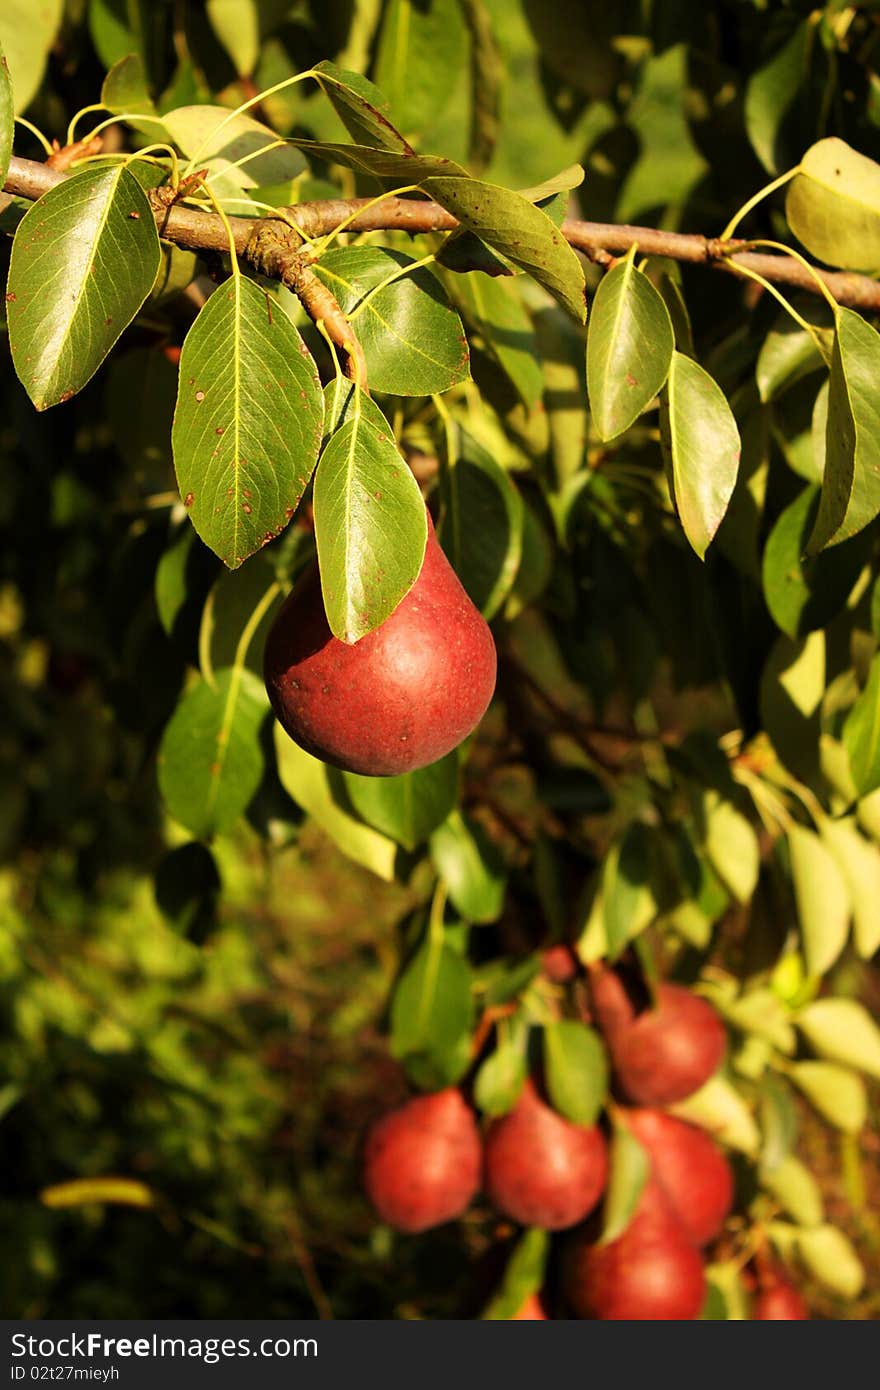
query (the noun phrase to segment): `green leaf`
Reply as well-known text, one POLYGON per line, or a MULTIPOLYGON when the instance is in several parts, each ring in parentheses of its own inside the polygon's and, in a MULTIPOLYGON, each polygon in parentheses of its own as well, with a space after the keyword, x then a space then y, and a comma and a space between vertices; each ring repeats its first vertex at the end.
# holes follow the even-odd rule
POLYGON ((784 1210, 801 1226, 814 1227, 822 1223, 824 1216, 824 1206, 820 1189, 816 1180, 807 1168, 794 1155, 788 1154, 772 1171, 763 1173, 763 1185, 778 1201, 784 1210))
POLYGON ((315 365, 291 320, 250 280, 238 275, 225 282, 206 302, 184 340, 179 370, 179 388, 172 440, 179 489, 198 535, 232 569, 281 532, 293 515, 312 474, 322 434, 323 394, 315 365))
POLYGON ((430 841, 431 857, 438 872, 445 881, 453 904, 467 921, 479 923, 494 921, 500 914, 506 889, 507 875, 497 853, 481 825, 454 810, 444 823, 433 832, 430 841))
POLYGON ((709 374, 693 360, 676 351, 673 355, 667 384, 661 399, 661 438, 672 497, 687 539, 702 560, 726 512, 737 478, 741 446, 736 423, 724 394, 709 374))
POLYGON ((443 392, 468 377, 468 349, 461 320, 437 278, 424 267, 379 288, 388 277, 415 263, 412 258, 398 252, 376 247, 353 247, 330 251, 314 266, 318 277, 331 289, 345 313, 352 318, 365 354, 371 389, 406 396, 443 392))
POLYGON ((760 1134, 750 1107, 730 1081, 717 1073, 696 1092, 685 1100, 669 1107, 670 1113, 706 1129, 724 1145, 751 1156, 757 1155, 760 1147, 760 1134))
POLYGON ((559 1020, 545 1025, 543 1032, 544 1073, 550 1099, 555 1109, 573 1123, 589 1126, 595 1123, 607 1097, 609 1078, 609 1067, 604 1047, 598 1033, 584 1024, 571 1020, 559 1020))
POLYGON ((412 149, 391 122, 389 104, 380 88, 358 73, 349 71, 326 60, 317 64, 313 70, 323 90, 354 141, 359 144, 408 155, 413 155, 412 149))
POLYGON ((152 288, 160 263, 160 245, 152 210, 136 178, 120 165, 108 168, 86 169, 73 175, 45 193, 20 222, 13 243, 6 299, 10 344, 15 369, 36 408, 41 411, 70 397, 86 384, 140 308, 152 288))
POLYGON ((438 536, 442 546, 471 600, 488 621, 497 613, 509 593, 517 574, 522 551, 523 507, 521 498, 509 475, 467 431, 459 429, 459 456, 451 461, 441 478, 441 495, 445 508, 438 536))
POLYGON ((389 179, 401 185, 417 184, 433 176, 468 179, 467 171, 455 162, 440 156, 425 156, 402 153, 360 145, 302 139, 292 139, 288 142, 307 155, 345 166, 381 179, 389 179))
POLYGON ((512 383, 525 406, 531 409, 541 397, 543 389, 543 377, 532 323, 513 286, 482 271, 471 271, 463 275, 446 275, 444 282, 454 303, 458 305, 469 324, 477 331, 488 354, 495 359, 512 383))
POLYGON ((821 1284, 842 1298, 853 1299, 861 1292, 865 1281, 865 1272, 858 1255, 849 1240, 842 1231, 830 1225, 823 1225, 813 1229, 799 1232, 797 1238, 797 1250, 809 1273, 821 1284))
POLYGON ((488 1117, 496 1117, 508 1113, 517 1103, 528 1073, 528 1067, 525 1047, 528 1029, 523 1026, 499 1034, 496 1048, 480 1066, 474 1081, 474 1100, 481 1112, 488 1117))
POLYGON ((819 506, 820 488, 808 485, 779 516, 768 538, 764 552, 762 573, 764 592, 770 612, 778 626, 791 637, 798 637, 825 626, 843 606, 867 558, 869 540, 858 539, 811 557, 806 557, 807 544, 814 527, 819 506))
POLYGON ((422 189, 455 216, 462 225, 507 257, 551 293, 579 323, 586 319, 584 273, 576 255, 549 217, 518 193, 476 180, 445 177, 430 177, 421 180, 422 189))
MULTIPOLYGON (((101 90, 101 105, 114 114, 138 112, 147 115, 156 115, 156 109, 149 92, 148 82, 142 58, 137 54, 131 53, 115 62, 106 75, 101 90)), ((157 138, 158 126, 152 122, 144 122, 139 125, 135 119, 129 122, 136 129, 144 130, 153 139, 157 138)))
POLYGON ((550 1249, 550 1233, 538 1228, 530 1228, 521 1235, 507 1264, 501 1285, 482 1315, 485 1320, 509 1320, 514 1319, 528 1298, 540 1289, 544 1281, 550 1249))
POLYGON ((659 908, 651 886, 650 833, 642 823, 636 822, 627 829, 622 839, 612 846, 606 857, 602 872, 602 888, 604 923, 609 955, 614 960, 628 943, 648 927, 657 915, 659 908))
POLYGON ((421 770, 392 777, 372 777, 343 772, 345 787, 350 803, 362 819, 409 850, 414 850, 443 822, 455 806, 458 787, 458 755, 454 752, 421 770))
POLYGON ((441 1068, 446 1057, 457 1052, 456 1044, 469 1034, 474 1019, 470 969, 461 954, 429 934, 407 967, 396 986, 391 1005, 390 1049, 393 1056, 403 1059, 413 1055, 432 1060, 441 1068))
POLYGON ((202 104, 179 107, 163 114, 162 121, 173 141, 187 157, 195 161, 196 169, 209 169, 211 190, 220 198, 240 199, 241 191, 263 185, 278 184, 295 177, 306 169, 306 161, 291 141, 282 141, 276 133, 247 114, 233 114, 226 107, 202 104))
POLYGON ((375 58, 374 76, 378 85, 388 98, 397 123, 406 133, 423 138, 444 107, 467 60, 467 37, 459 0, 433 0, 429 6, 408 0, 389 0, 385 7, 375 58))
POLYGON ((416 480, 402 459, 389 433, 380 432, 356 412, 331 436, 320 458, 314 481, 314 522, 324 604, 331 631, 342 641, 352 644, 382 624, 412 587, 421 572, 427 537, 427 520, 424 502, 416 480))
POLYGON ((207 654, 206 667, 202 673, 209 680, 211 671, 235 663, 239 645, 245 630, 249 630, 247 649, 242 659, 258 676, 262 677, 265 640, 283 598, 279 585, 273 582, 274 576, 266 556, 232 573, 221 571, 207 598, 203 609, 199 641, 200 654, 207 654), (250 625, 255 618, 257 626, 250 631, 250 625), (259 607, 260 615, 254 618, 259 607), (269 594, 270 585, 274 592, 269 594))
POLYGON ((672 323, 663 299, 645 275, 636 270, 634 248, 604 277, 594 297, 587 333, 587 385, 593 420, 601 440, 610 440, 626 430, 660 391, 667 379, 674 347, 672 323))
POLYGON ((761 400, 768 403, 807 376, 830 364, 833 341, 833 331, 825 328, 818 330, 827 346, 825 354, 820 351, 812 334, 796 325, 787 314, 782 314, 776 321, 762 344, 755 367, 755 376, 761 400))
POLYGON ((847 716, 843 728, 843 742, 847 752, 853 781, 861 798, 880 788, 880 653, 872 659, 866 684, 847 716))
POLYGON ((798 1013, 796 1023, 812 1046, 822 1057, 838 1062, 874 1077, 880 1078, 880 1029, 863 1005, 853 1000, 834 998, 823 998, 810 1003, 798 1013))
POLYGON ((38 92, 49 53, 62 20, 64 5, 63 0, 4 0, 0 12, 0 41, 14 89, 16 114, 25 111, 38 92))
POLYGON ((833 1063, 808 1061, 792 1064, 787 1073, 792 1081, 826 1120, 845 1133, 859 1133, 867 1119, 867 1095, 863 1079, 852 1071, 833 1063))
POLYGON ((13 145, 14 123, 14 101, 12 84, 6 57, 0 44, 0 187, 2 187, 7 175, 13 145))
POLYGON ((190 832, 203 838, 231 829, 257 790, 263 773, 263 755, 258 734, 267 712, 267 699, 261 679, 241 666, 218 671, 214 687, 202 680, 182 698, 164 733, 159 754, 159 785, 169 813, 190 832))
POLYGON ((397 848, 394 841, 358 820, 343 809, 345 791, 341 774, 306 752, 291 740, 279 724, 275 725, 275 746, 279 777, 283 786, 293 800, 307 812, 348 858, 362 865, 381 878, 389 882, 393 880, 397 848))
POLYGON ((863 529, 880 511, 880 409, 876 394, 876 382, 880 368, 880 336, 860 316, 845 308, 840 308, 832 358, 826 430, 826 457, 821 502, 809 548, 814 553, 830 543, 837 544, 863 529))
POLYGON ((851 908, 846 882, 830 852, 816 832, 794 824, 788 833, 792 875, 807 972, 815 976, 823 975, 839 957, 848 936, 851 908))
POLYGON ((859 832, 854 818, 835 820, 823 818, 820 828, 820 833, 836 861, 846 882, 852 904, 854 924, 854 938, 857 950, 863 959, 870 960, 880 946, 880 848, 863 837, 859 832))
POLYGON ((746 130, 752 145, 763 165, 771 174, 779 172, 777 148, 783 118, 794 102, 806 78, 813 26, 806 18, 799 24, 772 57, 753 72, 746 86, 743 111, 746 130))
POLYGON ((791 230, 812 255, 831 265, 850 270, 874 271, 880 268, 880 165, 856 151, 838 137, 828 137, 813 145, 802 158, 799 173, 788 186, 786 198, 786 216, 791 230))
POLYGON ((602 1244, 610 1243, 619 1237, 630 1223, 650 1173, 650 1160, 646 1150, 626 1126, 614 1121, 610 1148, 609 1177, 603 1207, 602 1244))
POLYGON ((712 790, 706 790, 702 796, 701 815, 704 850, 715 872, 736 900, 743 903, 750 901, 757 883, 760 866, 760 852, 756 833, 750 822, 728 801, 712 790))

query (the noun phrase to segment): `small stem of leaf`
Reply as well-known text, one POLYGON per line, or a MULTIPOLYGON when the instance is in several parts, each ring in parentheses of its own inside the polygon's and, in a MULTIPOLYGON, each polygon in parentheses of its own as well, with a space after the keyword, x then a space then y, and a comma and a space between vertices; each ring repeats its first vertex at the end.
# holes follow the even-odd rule
POLYGON ((48 156, 52 155, 54 151, 50 142, 44 134, 33 124, 28 120, 20 116, 14 118, 16 124, 20 125, 31 133, 37 139, 48 156))
POLYGON ((309 69, 282 81, 256 94, 230 112, 202 141, 189 160, 184 173, 190 173, 211 143, 229 123, 252 107, 260 104, 268 97, 286 88, 296 84, 314 75, 313 70, 309 69))
POLYGON ((324 254, 327 249, 341 232, 345 231, 348 226, 365 212, 389 198, 394 197, 399 197, 407 192, 418 191, 418 185, 408 185, 381 193, 367 203, 360 205, 345 218, 330 232, 324 238, 320 244, 317 253, 319 257, 324 254))
POLYGON ((428 923, 428 938, 434 948, 442 947, 445 938, 444 919, 447 900, 447 886, 443 879, 438 879, 432 898, 428 923))
POLYGON ((782 293, 766 278, 750 268, 732 260, 730 264, 736 267, 737 273, 759 284, 774 297, 798 325, 807 332, 821 351, 821 340, 817 329, 798 313, 782 293))
POLYGON ((765 198, 791 180, 794 176, 800 172, 799 164, 765 186, 755 194, 743 205, 726 226, 719 239, 725 241, 731 238, 735 229, 751 210, 765 198))
POLYGON ((784 253, 796 260, 804 267, 815 283, 819 291, 826 300, 836 318, 839 306, 822 278, 815 267, 802 255, 794 249, 783 244, 772 240, 759 239, 748 241, 742 249, 761 248, 775 249, 784 253))

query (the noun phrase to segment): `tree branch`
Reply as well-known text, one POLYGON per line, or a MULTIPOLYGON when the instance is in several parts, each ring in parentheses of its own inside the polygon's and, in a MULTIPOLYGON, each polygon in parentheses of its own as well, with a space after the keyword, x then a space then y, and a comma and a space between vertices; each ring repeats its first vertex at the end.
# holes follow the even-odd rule
MULTIPOLYGON (((809 270, 791 256, 743 251, 746 241, 729 241, 638 226, 600 223, 571 219, 563 223, 562 232, 573 247, 587 255, 601 259, 602 253, 623 254, 634 244, 644 253, 736 274, 739 268, 753 270, 774 284, 785 285, 817 295, 821 293, 809 270)), ((334 199, 302 204, 285 210, 287 217, 309 238, 328 234, 352 216, 345 230, 353 232, 403 230, 412 234, 456 230, 459 222, 443 208, 431 201, 389 197, 378 203, 368 199, 334 199)), ((167 207, 154 194, 151 198, 162 237, 188 249, 222 251, 229 249, 225 232, 216 215, 180 206, 167 207)), ((816 272, 838 303, 867 312, 880 313, 880 283, 865 275, 817 268, 816 272)), ((66 177, 44 164, 13 157, 5 185, 6 192, 34 201, 66 177)), ((230 218, 236 252, 245 257, 254 228, 266 225, 267 219, 230 218)))

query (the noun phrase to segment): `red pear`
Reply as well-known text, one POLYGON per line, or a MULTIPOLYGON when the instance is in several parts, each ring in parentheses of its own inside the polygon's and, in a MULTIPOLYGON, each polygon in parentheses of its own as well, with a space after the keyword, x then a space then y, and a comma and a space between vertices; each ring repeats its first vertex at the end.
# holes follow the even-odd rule
POLYGON ((527 1298, 518 1311, 510 1320, 549 1320, 543 1304, 539 1294, 533 1293, 527 1298))
POLYGON ((483 1149, 476 1119, 457 1088, 448 1088, 437 1093, 413 1098, 379 1119, 368 1132, 364 1157, 365 1191, 380 1217, 399 1231, 416 1233, 459 1217, 479 1190, 483 1149))
POLYGON ((635 1109, 625 1113, 626 1123, 648 1152, 654 1175, 665 1192, 675 1212, 691 1239, 699 1246, 707 1244, 720 1233, 733 1201, 733 1175, 729 1163, 712 1138, 701 1129, 660 1111, 647 1109, 635 1109))
POLYGON ((682 986, 666 983, 658 986, 656 1006, 636 1013, 617 974, 600 969, 591 976, 592 997, 599 1024, 605 1034, 620 1090, 633 1102, 644 1107, 664 1106, 682 1100, 700 1088, 716 1071, 724 1055, 726 1040, 725 1028, 712 1005, 682 986))
POLYGON ((608 1167, 607 1146, 599 1127, 572 1124, 542 1101, 532 1081, 527 1081, 518 1103, 510 1113, 491 1122, 485 1138, 485 1184, 488 1197, 500 1212, 522 1225, 557 1231, 578 1223, 595 1207, 605 1187, 608 1167))
POLYGON ((264 674, 269 697, 279 722, 296 743, 322 760, 349 771, 374 776, 393 776, 423 767, 447 755, 473 731, 488 707, 496 681, 496 652, 490 629, 470 600, 440 546, 429 518, 427 544, 422 568, 415 584, 386 621, 352 645, 333 637, 325 614, 317 564, 299 581, 280 610, 266 640, 264 674))
POLYGON ((757 1298, 753 1313, 753 1320, 810 1320, 810 1312, 799 1291, 784 1276, 776 1275, 768 1286, 764 1288, 757 1298))
POLYGON ((655 1179, 648 1179, 631 1222, 618 1238, 606 1244, 591 1244, 582 1236, 574 1238, 567 1252, 562 1276, 566 1296, 577 1317, 609 1320, 696 1320, 704 1301, 705 1285, 702 1259, 677 1218, 665 1194, 655 1179))

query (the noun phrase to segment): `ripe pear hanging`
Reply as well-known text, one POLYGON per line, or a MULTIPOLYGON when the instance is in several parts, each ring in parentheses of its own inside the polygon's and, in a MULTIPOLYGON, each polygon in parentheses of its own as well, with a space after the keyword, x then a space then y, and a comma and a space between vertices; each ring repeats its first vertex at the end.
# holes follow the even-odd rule
POLYGON ((590 975, 591 994, 596 1016, 607 1042, 617 1082, 625 1097, 639 1106, 652 1107, 669 1105, 684 1099, 700 1088, 718 1070, 726 1049, 726 1033, 718 1014, 708 1002, 680 985, 661 983, 657 990, 656 1006, 636 1012, 617 973, 600 966, 590 975))
POLYGON ((703 1261, 674 1212, 661 1186, 651 1177, 642 1192, 634 1216, 620 1236, 606 1244, 593 1243, 580 1233, 572 1238, 564 1261, 563 1280, 565 1295, 577 1317, 605 1320, 694 1320, 699 1315, 705 1292, 703 1261))
POLYGON ((604 1191, 608 1170, 607 1145, 599 1127, 578 1125, 565 1119, 542 1100, 533 1082, 529 1079, 514 1110, 490 1123, 485 1140, 485 1181, 487 1195, 499 1211, 523 1225, 558 1231, 582 1221, 595 1206, 604 1191))
POLYGON ((623 1112, 626 1124, 648 1152, 654 1175, 667 1196, 677 1216, 695 1244, 703 1246, 718 1236, 731 1209, 734 1192, 733 1174, 727 1159, 710 1136, 697 1127, 659 1110, 635 1109, 623 1112))
POLYGON ((269 697, 278 720, 292 739, 313 755, 344 770, 372 776, 391 776, 419 769, 445 756, 472 732, 489 706, 496 679, 496 652, 490 629, 470 600, 440 546, 429 518, 425 558, 417 581, 388 619, 352 646, 333 637, 326 619, 317 564, 299 581, 281 609, 266 640, 264 674, 269 697))
POLYGON ((433 1094, 415 1097, 375 1121, 368 1134, 364 1154, 364 1182, 366 1193, 381 1218, 397 1230, 408 1233, 418 1233, 459 1217, 468 1206, 480 1186, 482 1159, 481 1137, 474 1114, 456 1088, 448 1088, 433 1094))

